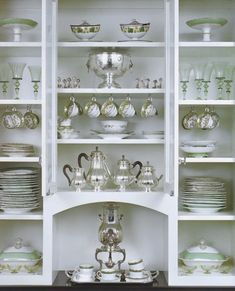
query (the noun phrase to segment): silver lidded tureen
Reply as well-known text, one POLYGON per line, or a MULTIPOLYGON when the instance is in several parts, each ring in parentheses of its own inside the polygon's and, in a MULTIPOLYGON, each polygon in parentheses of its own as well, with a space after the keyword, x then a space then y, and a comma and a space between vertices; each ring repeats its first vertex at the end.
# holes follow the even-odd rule
POLYGON ((104 81, 100 84, 99 83, 98 88, 121 88, 121 87, 115 80, 115 79, 124 75, 128 70, 132 68, 133 64, 129 55, 118 52, 112 51, 106 51, 102 52, 98 52, 92 53, 89 55, 89 59, 87 63, 88 72, 90 70, 92 70, 99 77, 103 78, 104 81))

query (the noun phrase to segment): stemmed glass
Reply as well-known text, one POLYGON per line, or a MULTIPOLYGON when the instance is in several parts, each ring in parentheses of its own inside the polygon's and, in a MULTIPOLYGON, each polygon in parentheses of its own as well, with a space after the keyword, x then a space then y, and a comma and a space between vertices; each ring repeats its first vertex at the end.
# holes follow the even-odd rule
POLYGON ((197 97, 196 99, 202 99, 201 96, 202 87, 203 83, 203 75, 205 70, 206 64, 203 64, 200 63, 196 64, 192 64, 193 69, 195 78, 195 82, 198 96, 197 97))
POLYGON ((15 92, 16 94, 15 99, 19 99, 19 94, 20 80, 22 80, 23 76, 23 72, 26 65, 26 63, 9 63, 9 65, 12 71, 13 76, 12 78, 15 82, 15 92))
POLYGON ((235 70, 235 66, 233 64, 229 64, 225 67, 225 71, 224 75, 225 79, 224 80, 225 88, 227 96, 227 99, 230 99, 231 90, 233 79, 234 72, 235 70))
POLYGON ((215 75, 216 80, 217 84, 217 88, 218 92, 217 99, 223 99, 223 95, 222 94, 223 90, 223 86, 225 77, 225 68, 227 64, 228 63, 222 62, 216 62, 218 63, 214 63, 215 75))
POLYGON ((184 64, 180 64, 180 78, 181 88, 184 101, 186 99, 186 95, 188 87, 188 86, 190 75, 192 68, 191 64, 183 63, 184 64))
POLYGON ((39 66, 28 66, 29 71, 31 76, 31 80, 33 84, 34 94, 35 99, 37 99, 38 93, 39 85, 41 78, 41 67, 39 66))
POLYGON ((212 63, 208 63, 205 67, 203 74, 203 79, 204 95, 204 99, 207 99, 208 94, 209 84, 210 82, 213 69, 213 65, 212 63))
POLYGON ((0 82, 2 85, 2 92, 4 97, 6 97, 8 88, 8 85, 10 77, 10 69, 8 64, 1 64, 0 67, 0 82))

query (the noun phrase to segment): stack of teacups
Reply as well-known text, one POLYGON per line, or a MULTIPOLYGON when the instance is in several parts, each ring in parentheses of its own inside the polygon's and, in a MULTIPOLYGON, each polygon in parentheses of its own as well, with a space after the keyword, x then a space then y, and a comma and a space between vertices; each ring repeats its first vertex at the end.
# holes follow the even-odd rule
POLYGON ((110 281, 108 282, 119 280, 119 278, 117 278, 116 274, 116 270, 112 268, 108 269, 102 269, 98 271, 97 270, 96 277, 96 278, 102 282, 103 281, 107 282, 110 281))
POLYGON ((80 264, 78 268, 74 268, 76 269, 74 270, 71 275, 69 272, 66 272, 66 275, 70 278, 72 282, 90 282, 94 280, 94 266, 90 264, 80 264))
POLYGON ((135 279, 140 279, 144 277, 145 266, 144 265, 143 259, 139 258, 141 259, 135 259, 128 261, 129 269, 129 277, 135 279))

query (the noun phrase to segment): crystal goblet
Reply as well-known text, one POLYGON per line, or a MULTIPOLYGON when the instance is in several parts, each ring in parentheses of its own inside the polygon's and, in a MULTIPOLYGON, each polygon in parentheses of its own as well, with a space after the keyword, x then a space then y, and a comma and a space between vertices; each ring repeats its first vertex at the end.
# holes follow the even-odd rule
POLYGON ((225 68, 224 76, 225 92, 226 90, 227 99, 230 99, 231 90, 233 79, 235 68, 235 66, 232 64, 228 64, 225 68))
POLYGON ((203 83, 203 74, 205 70, 206 64, 203 64, 200 63, 196 64, 192 64, 193 69, 195 78, 195 82, 198 96, 197 97, 196 99, 202 99, 201 96, 202 87, 203 83))
POLYGON ((41 78, 41 67, 39 66, 33 65, 35 66, 28 66, 29 71, 31 76, 31 80, 33 84, 34 94, 35 99, 37 99, 38 93, 39 85, 41 78))
POLYGON ((191 64, 183 63, 184 64, 180 64, 180 79, 181 87, 183 98, 184 99, 186 99, 186 95, 188 87, 189 80, 191 71, 192 71, 192 67, 191 64))
POLYGON ((8 64, 1 64, 0 67, 0 82, 2 85, 2 92, 4 97, 6 97, 8 88, 8 85, 10 77, 10 69, 8 64))
POLYGON ((218 62, 214 63, 215 76, 217 84, 217 91, 218 89, 217 99, 223 99, 223 88, 225 76, 225 68, 227 64, 228 63, 222 62, 218 62))
POLYGON ((212 63, 208 63, 205 67, 203 74, 203 79, 204 95, 204 99, 207 99, 208 94, 209 84, 211 81, 211 77, 213 69, 213 65, 212 63))
POLYGON ((22 80, 23 76, 23 72, 26 65, 26 63, 8 63, 12 71, 13 78, 12 76, 12 78, 15 82, 15 93, 16 95, 14 99, 19 99, 19 92, 20 84, 20 80, 22 80))

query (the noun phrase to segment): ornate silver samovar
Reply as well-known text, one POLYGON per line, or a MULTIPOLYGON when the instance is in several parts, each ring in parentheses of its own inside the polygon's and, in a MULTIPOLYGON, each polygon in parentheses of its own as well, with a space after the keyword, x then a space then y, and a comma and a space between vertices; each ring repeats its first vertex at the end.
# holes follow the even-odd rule
POLYGON ((99 228, 98 235, 99 233, 99 240, 103 245, 99 248, 96 249, 95 257, 97 261, 98 261, 100 265, 100 269, 102 269, 103 264, 108 268, 113 268, 117 264, 119 271, 121 265, 125 260, 126 255, 124 249, 122 249, 118 246, 122 239, 123 234, 122 229, 120 221, 124 215, 119 216, 118 211, 119 207, 114 203, 106 203, 103 208, 103 215, 99 215, 100 219, 102 222, 99 228), (114 252, 122 254, 123 258, 115 262, 113 260, 112 255, 114 252), (101 259, 98 258, 98 254, 108 252, 108 260, 105 262, 101 259))

